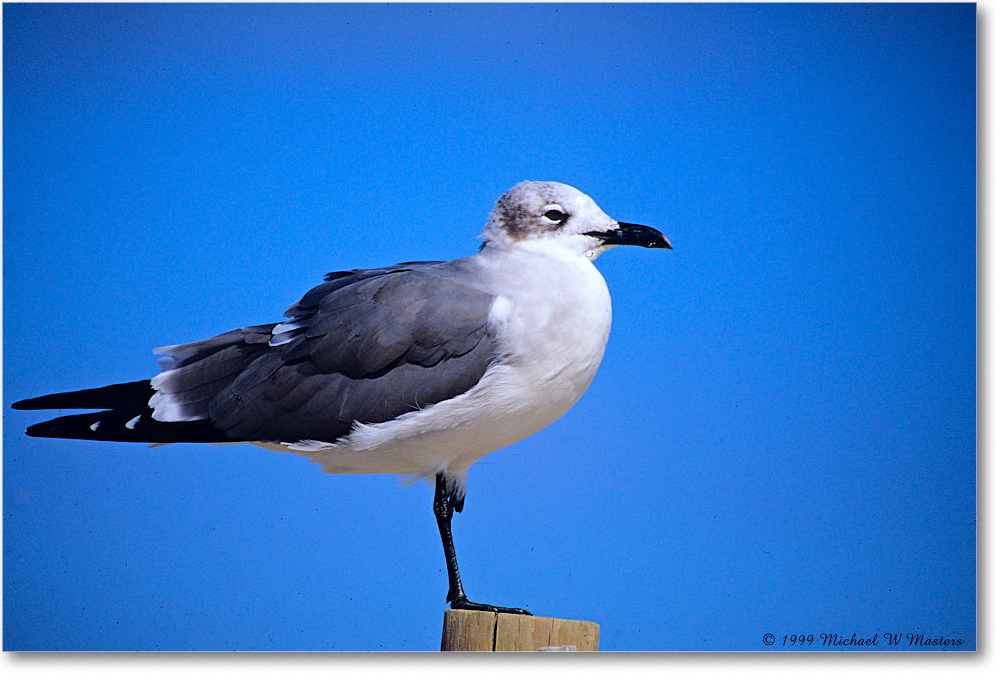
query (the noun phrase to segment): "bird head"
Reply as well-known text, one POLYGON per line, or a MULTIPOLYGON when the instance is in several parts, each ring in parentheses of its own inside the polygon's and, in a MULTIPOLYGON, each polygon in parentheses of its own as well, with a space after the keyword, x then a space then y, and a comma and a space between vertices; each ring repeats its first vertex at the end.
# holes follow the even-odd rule
POLYGON ((491 214, 482 236, 490 244, 506 247, 537 243, 566 249, 592 259, 609 248, 621 245, 632 245, 653 248, 673 248, 666 237, 654 228, 617 221, 605 214, 592 198, 574 187, 562 183, 543 181, 522 181, 501 196, 491 214))

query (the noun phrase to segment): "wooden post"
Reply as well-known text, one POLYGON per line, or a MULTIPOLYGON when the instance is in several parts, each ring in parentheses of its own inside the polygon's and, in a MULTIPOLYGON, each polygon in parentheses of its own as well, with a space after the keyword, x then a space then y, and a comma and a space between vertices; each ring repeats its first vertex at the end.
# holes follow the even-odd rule
POLYGON ((490 612, 450 609, 445 612, 441 651, 598 651, 599 625, 593 622, 490 612))

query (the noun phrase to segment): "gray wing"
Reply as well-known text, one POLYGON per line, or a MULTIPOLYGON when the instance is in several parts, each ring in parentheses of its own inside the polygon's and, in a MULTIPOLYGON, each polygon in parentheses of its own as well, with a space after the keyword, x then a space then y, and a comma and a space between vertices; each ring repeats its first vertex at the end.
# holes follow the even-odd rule
POLYGON ((295 442, 309 440, 332 442, 347 435, 355 422, 378 423, 461 394, 476 384, 497 357, 496 344, 487 320, 494 296, 466 285, 453 263, 409 263, 386 268, 335 273, 287 310, 285 323, 239 329, 202 342, 159 349, 170 356, 160 361, 166 370, 152 381, 159 393, 154 405, 167 421, 206 419, 232 440, 295 442))

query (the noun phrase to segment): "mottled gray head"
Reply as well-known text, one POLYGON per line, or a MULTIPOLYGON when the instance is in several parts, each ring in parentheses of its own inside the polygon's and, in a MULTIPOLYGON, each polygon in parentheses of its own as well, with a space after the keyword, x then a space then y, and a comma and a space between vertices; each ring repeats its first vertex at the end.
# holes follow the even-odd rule
POLYGON ((604 213, 592 198, 572 186, 556 182, 522 181, 501 196, 491 214, 482 236, 489 243, 505 246, 536 240, 560 241, 564 247, 583 252, 618 245, 637 245, 670 249, 670 244, 662 234, 651 228, 618 222, 604 213))

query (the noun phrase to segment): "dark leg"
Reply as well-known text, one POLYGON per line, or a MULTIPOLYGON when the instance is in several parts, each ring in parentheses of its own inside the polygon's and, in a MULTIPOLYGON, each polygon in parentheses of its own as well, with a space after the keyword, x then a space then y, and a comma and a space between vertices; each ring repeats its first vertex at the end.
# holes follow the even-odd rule
POLYGON ((451 603, 451 609, 461 609, 530 615, 525 609, 502 607, 472 602, 468 600, 462 587, 455 550, 452 537, 451 520, 454 512, 462 510, 464 499, 459 499, 457 495, 448 491, 447 482, 443 473, 437 475, 433 508, 441 536, 449 578, 449 592, 446 600, 451 603))

